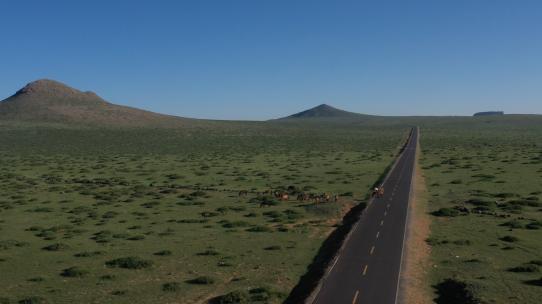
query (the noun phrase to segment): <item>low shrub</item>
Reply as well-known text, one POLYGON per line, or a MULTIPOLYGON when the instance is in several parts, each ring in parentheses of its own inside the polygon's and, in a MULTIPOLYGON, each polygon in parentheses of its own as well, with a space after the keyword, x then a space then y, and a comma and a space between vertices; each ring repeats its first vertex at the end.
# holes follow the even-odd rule
POLYGON ((257 225, 247 229, 246 231, 251 232, 272 232, 272 229, 266 226, 257 225))
POLYGON ((506 242, 518 242, 519 240, 520 239, 514 236, 505 236, 499 239, 506 242))
POLYGON ((461 240, 457 240, 452 243, 456 245, 468 246, 472 244, 473 243, 469 240, 465 239, 459 239, 461 240))
POLYGON ((225 228, 229 228, 244 227, 248 227, 250 224, 248 222, 242 221, 226 221, 221 225, 225 228))
POLYGON ((502 198, 506 198, 517 197, 518 195, 514 193, 497 193, 499 194, 495 194, 494 197, 502 198))
POLYGON ((529 223, 525 226, 527 229, 534 230, 541 229, 542 227, 542 221, 533 221, 529 223))
POLYGON ((42 250, 51 251, 59 251, 66 250, 70 248, 68 245, 61 243, 57 243, 53 244, 43 247, 42 250))
POLYGON ((525 281, 525 285, 526 284, 534 286, 542 286, 542 277, 539 279, 529 280, 525 281))
POLYGON ((437 298, 435 299, 435 303, 440 304, 451 304, 455 303, 468 304, 478 304, 482 303, 475 295, 473 286, 462 281, 454 279, 445 279, 445 280, 432 287, 436 289, 437 298))
POLYGON ((460 215, 460 213, 458 210, 450 208, 440 208, 440 209, 433 212, 432 211, 432 215, 440 217, 455 217, 460 215))
POLYGON ((31 296, 22 299, 17 302, 20 304, 45 304, 49 303, 45 298, 37 296, 31 296))
POLYGON ((213 249, 208 249, 208 250, 198 253, 197 254, 197 255, 202 256, 216 256, 220 254, 219 252, 213 249))
POLYGON ((281 246, 277 245, 272 245, 274 246, 269 246, 264 248, 264 250, 268 250, 270 251, 277 250, 281 250, 282 248, 281 246))
POLYGON ((215 283, 215 279, 208 276, 202 276, 189 280, 185 281, 190 284, 205 285, 210 285, 215 283))
POLYGON ((518 266, 507 269, 512 272, 521 272, 530 273, 539 272, 540 270, 538 265, 530 264, 526 264, 524 265, 518 266))
POLYGON ((488 207, 490 208, 495 206, 497 204, 493 201, 487 200, 484 199, 474 198, 466 201, 465 203, 470 204, 475 206, 479 206, 488 207))
POLYGON ((215 304, 246 304, 250 303, 250 298, 249 294, 245 291, 233 291, 231 292, 226 294, 218 297, 213 300, 212 303, 215 304))
POLYGON ((115 276, 113 275, 102 275, 104 276, 100 276, 100 280, 103 280, 110 281, 115 279, 115 276))
POLYGON ((75 257, 92 257, 103 254, 105 252, 101 251, 96 251, 88 252, 90 251, 85 251, 83 252, 82 252, 74 254, 75 257))
POLYGON ((519 229, 524 227, 520 220, 514 219, 515 220, 508 221, 500 225, 503 226, 504 226, 512 228, 519 229))
POLYGON ((140 269, 147 268, 152 266, 153 262, 149 260, 145 260, 137 257, 124 257, 108 261, 104 264, 109 267, 114 268, 119 267, 117 268, 132 269, 140 269))
POLYGON ((181 286, 178 282, 167 282, 169 283, 164 283, 162 286, 162 291, 169 292, 176 292, 180 290, 181 286))
POLYGON ((65 269, 61 272, 61 276, 68 277, 82 277, 88 274, 88 271, 79 267, 75 266, 76 267, 72 267, 65 269))

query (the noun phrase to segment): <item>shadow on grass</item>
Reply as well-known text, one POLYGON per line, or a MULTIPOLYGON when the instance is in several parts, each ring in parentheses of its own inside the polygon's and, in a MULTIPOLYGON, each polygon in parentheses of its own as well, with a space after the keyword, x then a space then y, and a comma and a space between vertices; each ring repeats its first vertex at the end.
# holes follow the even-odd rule
POLYGON ((542 288, 542 277, 539 279, 537 279, 524 281, 525 284, 535 286, 541 286, 542 288))
POLYGON ((312 262, 308 267, 308 271, 301 277, 298 283, 293 289, 287 298, 283 303, 290 303, 294 304, 301 303, 306 299, 317 286, 320 280, 324 275, 326 270, 341 247, 345 238, 359 218, 366 206, 366 202, 361 202, 354 207, 343 217, 342 224, 334 230, 324 242, 312 262))

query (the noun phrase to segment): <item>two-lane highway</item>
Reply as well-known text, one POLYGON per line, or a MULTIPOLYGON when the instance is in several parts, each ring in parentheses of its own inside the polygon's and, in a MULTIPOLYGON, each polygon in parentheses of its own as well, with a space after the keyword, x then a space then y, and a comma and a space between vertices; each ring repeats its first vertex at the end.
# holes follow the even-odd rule
POLYGON ((320 289, 313 302, 314 304, 345 303, 392 304, 396 303, 407 217, 412 177, 415 164, 415 155, 418 138, 418 130, 414 129, 404 150, 383 185, 385 192, 383 198, 375 198, 365 211, 358 223, 354 226, 349 238, 345 242, 342 250, 324 279, 320 289))

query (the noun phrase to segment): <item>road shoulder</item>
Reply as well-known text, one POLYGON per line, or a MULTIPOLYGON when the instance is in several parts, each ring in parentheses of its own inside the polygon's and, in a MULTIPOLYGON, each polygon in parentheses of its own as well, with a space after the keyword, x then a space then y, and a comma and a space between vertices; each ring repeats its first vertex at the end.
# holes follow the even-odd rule
POLYGON ((426 242, 430 232, 430 219, 427 210, 428 196, 423 173, 419 164, 419 160, 421 155, 421 149, 418 141, 416 157, 415 171, 413 175, 412 189, 409 207, 407 230, 405 244, 403 260, 403 268, 400 277, 400 286, 398 303, 411 304, 419 304, 432 303, 431 298, 431 292, 428 283, 428 275, 430 268, 430 248, 426 242))

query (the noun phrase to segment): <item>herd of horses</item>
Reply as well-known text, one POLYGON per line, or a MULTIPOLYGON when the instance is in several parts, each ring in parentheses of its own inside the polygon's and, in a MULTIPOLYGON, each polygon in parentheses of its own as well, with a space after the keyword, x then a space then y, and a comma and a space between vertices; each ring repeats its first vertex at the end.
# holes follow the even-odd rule
MULTIPOLYGON (((296 201, 301 201, 314 202, 315 204, 327 202, 337 202, 339 199, 339 195, 334 195, 327 193, 318 193, 320 194, 302 192, 294 193, 286 191, 271 190, 267 190, 262 192, 256 192, 257 197, 272 197, 280 201, 288 201, 295 196, 296 201)), ((246 190, 242 190, 238 193, 239 197, 243 197, 247 196, 249 192, 246 190)))
MULTIPOLYGON (((260 207, 272 205, 268 200, 269 198, 273 198, 280 201, 288 201, 295 196, 296 201, 305 202, 312 202, 316 204, 321 203, 338 202, 340 196, 336 194, 322 193, 309 193, 298 191, 292 190, 288 191, 282 190, 268 190, 261 192, 256 192, 256 196, 262 199, 260 207)), ((380 186, 374 188, 371 194, 372 197, 382 198, 384 195, 384 186, 380 186)), ((238 194, 239 197, 246 197, 250 192, 246 190, 241 190, 238 194)))

